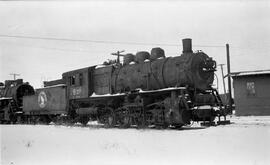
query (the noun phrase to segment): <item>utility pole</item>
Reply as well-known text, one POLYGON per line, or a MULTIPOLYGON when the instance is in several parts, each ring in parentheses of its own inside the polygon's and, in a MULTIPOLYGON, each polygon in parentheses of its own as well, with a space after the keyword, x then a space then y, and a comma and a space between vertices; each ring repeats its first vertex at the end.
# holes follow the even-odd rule
POLYGON ((226 48, 227 60, 227 67, 228 81, 229 98, 229 112, 232 113, 232 98, 231 85, 231 81, 230 66, 230 57, 229 48, 229 44, 226 44, 226 48))
POLYGON ((12 75, 14 79, 15 80, 16 80, 16 76, 20 76, 20 74, 14 73, 10 73, 10 75, 12 75))
POLYGON ((227 96, 226 92, 225 81, 224 77, 223 66, 226 64, 219 64, 220 68, 221 67, 222 78, 223 84, 224 94, 225 98, 224 96, 225 100, 225 103, 227 103, 227 96))
POLYGON ((119 65, 120 61, 120 56, 125 56, 119 53, 123 53, 124 51, 123 49, 122 51, 118 51, 115 53, 111 53, 111 55, 113 55, 117 56, 117 62, 119 65))

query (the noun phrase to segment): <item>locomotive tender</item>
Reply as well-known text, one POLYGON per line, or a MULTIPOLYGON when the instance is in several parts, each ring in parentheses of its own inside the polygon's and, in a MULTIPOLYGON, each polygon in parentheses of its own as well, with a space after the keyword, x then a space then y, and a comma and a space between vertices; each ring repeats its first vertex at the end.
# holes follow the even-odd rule
POLYGON ((225 116, 226 112, 217 91, 211 87, 214 80, 214 74, 216 66, 216 62, 206 54, 200 51, 193 53, 192 48, 191 39, 183 39, 183 52, 181 56, 171 57, 165 57, 164 49, 158 48, 153 48, 150 55, 148 52, 139 52, 135 55, 130 54, 124 55, 124 62, 120 64, 118 53, 118 60, 106 62, 103 66, 92 66, 67 72, 62 74, 62 78, 57 80, 44 82, 44 88, 37 89, 35 94, 23 97, 23 115, 19 117, 28 122, 35 122, 39 121, 48 122, 52 121, 57 122, 80 122, 85 125, 89 120, 98 120, 99 122, 111 127, 115 126, 126 127, 133 126, 142 127, 153 126, 160 127, 165 127, 169 126, 178 127, 189 124, 192 121, 206 121, 213 122, 216 116, 225 116))

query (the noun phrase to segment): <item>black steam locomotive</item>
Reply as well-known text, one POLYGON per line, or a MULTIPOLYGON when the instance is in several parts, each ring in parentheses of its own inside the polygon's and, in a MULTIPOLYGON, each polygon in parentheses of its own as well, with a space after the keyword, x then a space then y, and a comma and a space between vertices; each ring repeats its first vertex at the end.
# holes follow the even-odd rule
POLYGON ((25 92, 21 103, 23 109, 15 110, 22 113, 16 113, 12 115, 15 121, 31 123, 43 122, 48 123, 52 121, 61 123, 65 122, 70 123, 80 122, 85 125, 90 120, 95 120, 110 127, 118 126, 121 127, 128 127, 132 126, 143 127, 153 126, 158 127, 180 127, 188 124, 192 121, 202 121, 212 123, 216 117, 227 116, 227 112, 222 103, 217 91, 211 87, 214 80, 214 74, 216 67, 216 62, 206 54, 200 51, 193 53, 192 48, 191 39, 183 39, 183 52, 180 56, 172 57, 165 57, 164 49, 158 48, 152 48, 151 53, 145 52, 139 52, 135 55, 131 54, 122 55, 118 52, 117 59, 106 62, 102 65, 92 66, 67 72, 62 74, 62 78, 57 80, 44 82, 44 88, 36 89, 35 93, 29 92, 25 92), (123 63, 119 61, 120 56, 124 58, 123 63))
POLYGON ((18 79, 16 80, 6 80, 5 83, 0 83, 0 119, 1 123, 5 123, 14 122, 17 120, 17 116, 21 116, 23 112, 22 106, 23 104, 23 96, 30 95, 34 95, 35 93, 34 88, 27 82, 23 82, 23 80, 22 79, 18 79))

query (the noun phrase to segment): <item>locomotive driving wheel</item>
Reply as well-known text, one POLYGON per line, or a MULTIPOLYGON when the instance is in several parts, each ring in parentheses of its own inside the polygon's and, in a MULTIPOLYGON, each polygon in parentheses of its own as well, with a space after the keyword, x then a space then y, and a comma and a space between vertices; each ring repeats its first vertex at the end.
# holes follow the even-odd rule
POLYGON ((159 103, 157 104, 155 104, 154 109, 152 109, 154 124, 156 128, 160 129, 164 129, 168 127, 169 126, 165 119, 165 108, 163 104, 159 103))
POLYGON ((131 123, 131 119, 130 116, 126 115, 125 115, 123 119, 123 122, 121 126, 125 128, 126 128, 130 127, 131 123))
POLYGON ((115 115, 113 109, 109 107, 107 107, 106 110, 107 113, 106 114, 104 118, 105 118, 105 126, 110 128, 115 126, 115 115))
POLYGON ((122 107, 118 109, 117 112, 117 122, 121 128, 126 128, 130 127, 131 123, 131 119, 129 111, 130 110, 126 107, 122 107))
POLYGON ((138 127, 136 128, 144 128, 146 124, 145 117, 144 108, 141 106, 135 106, 137 107, 133 107, 131 112, 132 116, 132 123, 138 127))

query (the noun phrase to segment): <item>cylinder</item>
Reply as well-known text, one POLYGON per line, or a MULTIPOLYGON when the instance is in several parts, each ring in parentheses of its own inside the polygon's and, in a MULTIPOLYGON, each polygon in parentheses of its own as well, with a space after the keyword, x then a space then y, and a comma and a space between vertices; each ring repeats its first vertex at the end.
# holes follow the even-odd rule
POLYGON ((152 48, 150 58, 152 61, 162 57, 165 58, 165 54, 163 49, 158 47, 156 48, 152 48))
POLYGON ((193 53, 192 48, 192 40, 189 38, 184 39, 182 41, 183 49, 183 53, 193 53))

